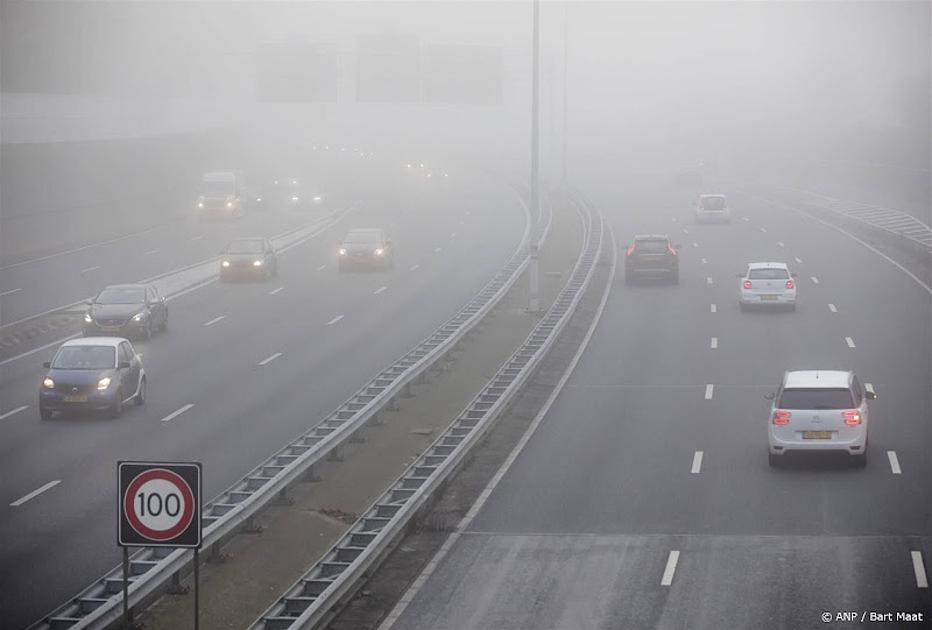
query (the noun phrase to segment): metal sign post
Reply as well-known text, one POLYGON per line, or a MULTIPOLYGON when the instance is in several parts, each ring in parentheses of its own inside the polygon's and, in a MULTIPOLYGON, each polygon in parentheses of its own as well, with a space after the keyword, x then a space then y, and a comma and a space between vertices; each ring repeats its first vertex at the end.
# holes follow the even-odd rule
POLYGON ((129 547, 154 547, 193 548, 194 557, 195 630, 199 622, 199 549, 202 543, 201 506, 202 468, 200 463, 154 462, 118 462, 118 545, 123 548, 123 615, 125 627, 129 628, 132 621, 128 601, 130 574, 129 547))

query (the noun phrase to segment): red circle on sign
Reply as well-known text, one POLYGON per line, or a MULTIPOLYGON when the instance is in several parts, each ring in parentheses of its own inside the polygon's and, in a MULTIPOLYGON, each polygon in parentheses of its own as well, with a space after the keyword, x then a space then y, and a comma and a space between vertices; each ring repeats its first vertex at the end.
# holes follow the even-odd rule
POLYGON ((123 498, 123 507, 126 518, 130 525, 139 535, 154 541, 165 541, 176 537, 186 530, 194 517, 194 495, 188 483, 179 474, 166 469, 158 468, 148 470, 135 477, 130 483, 123 498), (156 479, 160 479, 168 482, 177 488, 182 497, 183 503, 183 510, 182 515, 178 522, 170 528, 165 530, 159 530, 153 529, 144 524, 134 510, 134 497, 141 486, 147 482, 156 479))

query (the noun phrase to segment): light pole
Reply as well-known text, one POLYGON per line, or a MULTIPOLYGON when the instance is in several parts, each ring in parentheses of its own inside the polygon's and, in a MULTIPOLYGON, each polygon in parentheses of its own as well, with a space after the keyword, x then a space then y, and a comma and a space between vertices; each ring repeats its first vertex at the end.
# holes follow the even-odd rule
MULTIPOLYGON (((537 228, 538 224, 540 206, 539 193, 539 0, 533 0, 532 75, 531 139, 531 165, 530 198, 531 225, 537 228)), ((540 310, 539 297, 539 267, 538 254, 537 229, 532 229, 530 233, 532 240, 529 245, 529 299, 528 312, 537 314, 540 310)))

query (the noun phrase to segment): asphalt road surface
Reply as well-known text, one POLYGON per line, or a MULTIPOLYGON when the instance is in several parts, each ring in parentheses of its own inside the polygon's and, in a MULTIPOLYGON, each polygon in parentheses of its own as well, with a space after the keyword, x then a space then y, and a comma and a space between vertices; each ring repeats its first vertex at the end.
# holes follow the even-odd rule
MULTIPOLYGON (((120 562, 116 539, 116 462, 120 459, 198 460, 204 464, 204 496, 212 498, 276 450, 308 429, 383 367, 416 344, 478 291, 512 254, 524 231, 525 215, 515 194, 503 185, 458 173, 441 187, 389 186, 387 191, 360 185, 362 205, 335 227, 282 255, 278 277, 264 283, 213 283, 170 302, 169 330, 135 346, 142 355, 149 385, 147 405, 128 408, 121 419, 67 417, 41 421, 35 408, 43 361, 50 359, 54 348, 0 366, 0 541, 0 627, 16 629, 34 621, 120 562), (337 273, 335 265, 336 244, 350 226, 386 227, 396 246, 395 268, 386 272, 337 273)), ((163 253, 174 261, 187 251, 196 233, 182 232, 161 239, 163 253)), ((36 293, 49 304, 57 300, 57 285, 36 293)), ((48 273, 37 266, 30 283, 48 273)))
MULTIPOLYGON (((625 286, 621 272, 593 339, 561 395, 505 476, 393 627, 397 630, 652 628, 676 629, 856 627, 872 613, 922 612, 930 623, 932 600, 926 581, 932 554, 932 426, 929 421, 932 348, 932 302, 929 294, 895 266, 847 237, 814 221, 729 190, 735 221, 729 225, 693 225, 686 196, 645 187, 622 196, 603 187, 590 194, 617 232, 620 254, 636 232, 666 232, 681 244, 681 284, 625 286), (768 393, 775 390, 785 369, 849 367, 874 388, 868 465, 859 470, 834 457, 798 458, 775 470, 767 462, 768 393), (799 306, 796 313, 739 312, 736 276, 748 261, 786 261, 799 276, 799 306), (856 622, 840 622, 837 613, 854 611, 856 622)), ((892 621, 886 627, 921 627, 892 621)))

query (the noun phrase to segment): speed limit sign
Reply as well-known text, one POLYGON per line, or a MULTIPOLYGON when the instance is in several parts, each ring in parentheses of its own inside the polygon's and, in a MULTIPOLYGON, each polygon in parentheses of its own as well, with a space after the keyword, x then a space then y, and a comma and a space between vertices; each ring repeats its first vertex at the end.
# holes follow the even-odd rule
POLYGON ((119 528, 118 545, 123 546, 157 546, 199 548, 201 543, 201 463, 131 462, 118 462, 119 511, 119 528))

